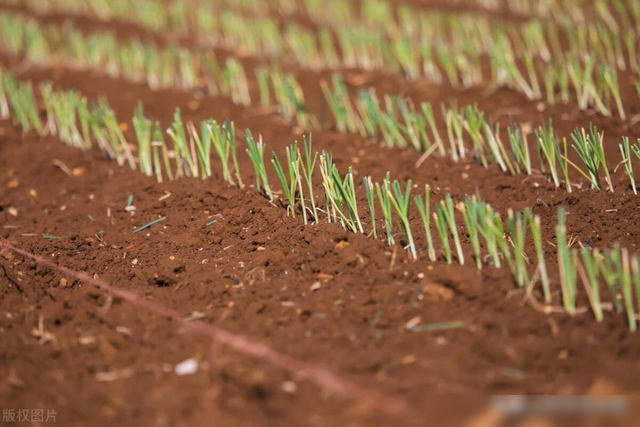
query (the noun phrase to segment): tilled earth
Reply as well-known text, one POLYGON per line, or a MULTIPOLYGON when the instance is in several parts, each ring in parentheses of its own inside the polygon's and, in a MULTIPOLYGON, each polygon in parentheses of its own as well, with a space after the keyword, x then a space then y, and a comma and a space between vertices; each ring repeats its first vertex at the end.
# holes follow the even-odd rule
MULTIPOLYGON (((628 331, 624 317, 609 313, 599 325, 586 310, 573 318, 561 313, 547 313, 517 290, 508 271, 409 260, 403 250, 332 224, 305 225, 290 216, 279 202, 271 204, 252 189, 231 187, 217 175, 207 180, 186 179, 162 184, 114 164, 98 152, 70 149, 54 138, 24 135, 7 120, 0 123, 0 239, 71 269, 83 272, 188 317, 266 345, 283 354, 382 396, 374 402, 356 393, 347 397, 296 372, 234 350, 178 322, 3 248, 0 255, 0 408, 55 408, 57 422, 67 425, 393 425, 450 416, 452 402, 433 400, 433 394, 508 393, 563 394, 639 391, 640 337, 628 331), (427 331, 409 327, 455 322, 455 329, 427 331), (406 405, 401 413, 389 414, 386 398, 406 405), (161 216, 167 219, 136 234, 133 230, 161 216), (194 374, 179 375, 185 361, 198 367, 194 374), (135 213, 124 209, 133 193, 135 213)), ((313 133, 314 148, 331 152, 341 169, 353 164, 357 175, 380 178, 389 170, 393 177, 433 186, 435 198, 450 191, 456 198, 478 192, 499 212, 529 206, 542 217, 546 239, 552 240, 557 206, 568 207, 569 231, 576 239, 604 245, 615 240, 634 250, 638 242, 638 203, 620 172, 613 176, 619 191, 612 195, 581 189, 572 194, 554 188, 543 175, 527 179, 500 174, 496 169, 433 157, 416 169, 417 152, 387 149, 357 136, 325 131, 313 133)), ((87 71, 27 66, 16 58, 1 57, 2 63, 24 79, 55 82, 58 87, 77 89, 90 98, 107 97, 120 118, 129 118, 140 99, 151 116, 169 124, 175 107, 181 107, 185 120, 232 118, 239 130, 249 127, 279 153, 303 132, 261 109, 236 106, 226 98, 166 90, 152 91, 145 86, 109 78, 87 71)), ((560 135, 594 120, 614 141, 629 128, 565 106, 541 110, 505 88, 487 96, 481 90, 456 93, 447 89, 416 86, 405 90, 410 97, 435 103, 454 97, 470 102, 480 98, 482 107, 498 119, 516 119, 538 125, 553 116, 560 135)), ((325 110, 314 76, 308 76, 308 100, 319 115, 325 110)), ((384 91, 402 84, 385 75, 370 75, 368 82, 384 91)), ((241 155, 242 170, 250 170, 249 159, 241 155)), ((612 142, 606 152, 615 153, 618 145, 612 142)))

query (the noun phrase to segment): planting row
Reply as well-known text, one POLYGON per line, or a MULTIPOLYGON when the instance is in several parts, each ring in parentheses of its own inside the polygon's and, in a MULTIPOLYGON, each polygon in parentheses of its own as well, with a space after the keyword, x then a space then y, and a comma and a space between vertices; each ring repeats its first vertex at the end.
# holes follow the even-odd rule
MULTIPOLYGON (((418 164, 434 153, 451 156, 452 160, 473 159, 485 167, 496 165, 505 173, 530 175, 536 166, 557 186, 572 192, 569 170, 574 169, 596 189, 614 191, 603 146, 603 134, 592 127, 587 131, 578 128, 571 136, 571 151, 565 139, 558 138, 551 123, 535 130, 533 134, 534 144, 530 143, 528 133, 520 123, 507 128, 508 143, 504 143, 500 126, 487 121, 483 112, 472 105, 460 110, 455 104, 434 109, 428 102, 415 107, 408 99, 396 96, 386 96, 381 101, 373 90, 363 90, 352 100, 340 75, 335 74, 331 83, 320 82, 338 130, 342 132, 354 132, 368 138, 382 138, 389 147, 413 148, 423 153, 418 164), (538 155, 537 165, 533 161, 532 148, 538 155), (568 151, 578 154, 573 162, 568 151), (441 118, 434 111, 441 111, 441 118)), ((0 38, 12 53, 26 53, 31 60, 44 64, 59 61, 79 67, 106 70, 109 75, 148 83, 151 88, 174 87, 193 89, 204 83, 212 92, 230 96, 235 102, 246 105, 252 102, 248 80, 250 75, 237 60, 230 58, 221 66, 214 54, 177 47, 162 47, 136 40, 120 43, 111 33, 96 33, 88 37, 73 28, 41 27, 35 20, 14 20, 13 14, 0 14, 0 38)), ((259 90, 260 105, 277 106, 281 115, 307 129, 315 129, 323 125, 306 107, 303 92, 295 77, 277 67, 256 69, 255 77, 259 90)), ((620 145, 621 161, 629 178, 633 192, 637 193, 632 157, 640 157, 640 145, 624 138, 620 145)))
MULTIPOLYGON (((522 173, 531 175, 533 170, 531 150, 528 133, 520 123, 507 127, 508 145, 501 140, 500 124, 493 124, 485 119, 485 114, 474 105, 460 109, 454 104, 449 107, 441 105, 442 119, 446 124, 447 142, 440 136, 431 104, 423 103, 417 108, 406 98, 386 96, 382 103, 373 91, 361 91, 356 101, 352 102, 339 75, 335 75, 332 87, 323 82, 323 89, 336 121, 339 130, 357 132, 364 136, 371 137, 382 134, 388 146, 413 147, 424 153, 418 161, 418 165, 434 152, 451 156, 454 161, 470 157, 487 168, 490 164, 498 165, 502 171, 513 175, 522 173), (464 143, 465 139, 470 140, 473 146, 464 143)), ((591 125, 587 131, 583 128, 575 129, 571 136, 571 147, 578 157, 578 163, 572 161, 569 156, 567 139, 557 137, 550 119, 548 125, 541 126, 532 133, 541 172, 548 173, 555 186, 564 188, 569 192, 573 191, 568 170, 573 169, 590 182, 592 189, 614 191, 604 148, 604 135, 591 125)), ((640 158, 640 139, 633 146, 625 136, 619 146, 622 159, 618 164, 624 165, 634 193, 637 194, 632 157, 640 158)))
MULTIPOLYGON (((426 254, 430 261, 441 260, 463 264, 471 261, 478 268, 508 266, 518 286, 525 289, 529 298, 535 298, 534 289, 540 285, 546 304, 553 304, 556 293, 551 286, 559 282, 562 307, 572 315, 582 311, 580 295, 585 295, 597 320, 602 320, 604 310, 612 309, 626 314, 632 331, 637 324, 636 298, 640 298, 640 258, 615 244, 612 249, 599 250, 586 246, 578 251, 567 236, 564 210, 560 207, 556 238, 557 272, 550 273, 548 266, 556 263, 545 258, 540 220, 527 208, 522 213, 509 210, 505 220, 477 195, 456 203, 448 193, 438 203, 433 203, 429 186, 414 197, 411 180, 404 185, 388 177, 379 183, 366 176, 361 184, 355 181, 351 168, 343 175, 333 163, 331 153, 313 152, 310 136, 301 146, 295 143, 286 149, 286 158, 280 158, 274 151, 271 162, 282 189, 283 203, 291 216, 302 216, 304 223, 331 222, 357 233, 368 233, 374 238, 383 233, 389 244, 401 244, 413 259, 420 257, 419 242, 426 240, 426 254), (601 288, 609 290, 611 296, 604 302, 601 296, 601 288), (469 258, 465 248, 471 248, 473 255, 469 258), (422 230, 423 236, 416 237, 416 230, 422 230), (579 283, 586 289, 584 293, 579 292, 579 283), (533 248, 533 254, 527 255, 527 248, 533 248)), ((266 146, 260 137, 256 139, 249 129, 244 132, 244 142, 254 171, 241 171, 238 163, 236 134, 233 123, 228 120, 221 124, 211 119, 197 125, 183 122, 177 110, 172 125, 165 131, 160 124, 144 115, 140 106, 131 121, 135 134, 135 144, 130 144, 123 130, 129 126, 118 121, 115 113, 105 101, 92 102, 72 91, 59 91, 44 83, 36 92, 29 83, 20 83, 4 70, 1 78, 0 113, 4 119, 10 117, 26 132, 34 131, 40 135, 55 135, 68 145, 85 149, 96 146, 117 162, 158 178, 207 177, 213 175, 211 159, 214 150, 220 160, 222 177, 232 185, 244 186, 243 177, 254 176, 256 191, 275 202, 278 197, 267 171, 266 146), (44 103, 47 118, 42 120, 38 111, 39 98, 44 103)))
MULTIPOLYGON (((285 23, 283 29, 277 20, 266 17, 251 17, 230 11, 220 12, 210 5, 188 6, 182 1, 165 11, 162 3, 146 0, 143 7, 126 0, 109 12, 100 11, 99 16, 126 17, 141 26, 159 32, 171 27, 178 34, 194 31, 201 42, 231 49, 256 56, 288 59, 303 67, 316 68, 357 67, 367 70, 381 69, 400 74, 410 79, 425 78, 434 83, 468 87, 490 82, 494 85, 511 87, 531 99, 544 99, 547 103, 569 102, 573 97, 581 109, 594 109, 607 116, 617 114, 624 120, 627 115, 621 99, 618 69, 638 72, 637 32, 633 24, 640 15, 640 10, 631 10, 633 19, 627 19, 618 24, 616 20, 602 18, 594 24, 567 19, 560 26, 535 20, 524 23, 502 23, 487 17, 415 11, 408 6, 400 7, 397 20, 388 18, 393 15, 390 4, 380 0, 367 0, 362 4, 367 23, 352 22, 336 27, 307 28, 295 23, 285 23)), ((91 6, 78 7, 90 14, 91 6)))

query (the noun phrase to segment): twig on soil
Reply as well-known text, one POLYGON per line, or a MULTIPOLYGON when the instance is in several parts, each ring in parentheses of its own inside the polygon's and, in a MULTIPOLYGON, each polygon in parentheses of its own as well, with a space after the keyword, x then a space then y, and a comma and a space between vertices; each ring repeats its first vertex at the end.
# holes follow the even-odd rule
MULTIPOLYGON (((528 285, 525 288, 525 296, 522 302, 526 302, 527 299, 531 297, 535 285, 540 277, 541 269, 541 264, 539 263, 535 270, 533 276, 529 281, 528 285)), ((545 298, 548 303, 551 297, 546 288, 545 289, 545 298)))
POLYGON ((96 373, 95 377, 98 382, 110 382, 122 379, 126 379, 131 377, 137 372, 133 367, 129 367, 118 370, 104 372, 100 372, 96 373))
POLYGON ((421 155, 419 159, 415 162, 414 167, 416 169, 420 168, 420 167, 430 156, 438 147, 438 145, 434 144, 421 155))
POLYGON ((433 323, 424 325, 420 325, 412 326, 409 330, 413 332, 432 332, 445 330, 456 329, 464 327, 464 322, 459 320, 458 321, 454 321, 438 323, 433 323))
POLYGON ((394 246, 389 268, 389 271, 393 271, 395 264, 397 256, 397 246, 394 246))
MULTIPOLYGON (((533 286, 537 280, 538 270, 536 270, 533 277, 529 283, 525 291, 525 295, 523 299, 523 304, 529 303, 530 306, 537 311, 546 315, 566 313, 566 311, 563 307, 555 305, 547 304, 543 304, 539 302, 535 296, 532 291, 533 286)), ((588 311, 588 307, 576 307, 575 310, 574 315, 583 314, 588 311)), ((519 292, 524 292, 520 289, 518 289, 513 291, 514 293, 519 292)))
POLYGON ((140 227, 133 231, 134 234, 149 228, 154 225, 165 220, 166 220, 166 216, 165 216, 150 222, 140 227))
POLYGON ((378 310, 375 315, 374 318, 371 323, 370 326, 371 329, 375 329, 377 325, 383 316, 384 314, 383 310, 378 310))
POLYGON ((246 280, 248 285, 251 286, 257 282, 264 282, 266 279, 266 273, 264 269, 260 267, 256 267, 244 274, 244 279, 246 280))
POLYGON ((65 164, 61 161, 57 159, 54 159, 52 163, 59 168, 66 174, 69 176, 73 176, 73 171, 65 164))
POLYGON ((41 345, 46 343, 51 342, 55 345, 57 345, 57 337, 53 333, 49 332, 44 329, 44 318, 42 314, 39 314, 38 327, 32 330, 32 334, 38 338, 41 345))
POLYGON ((9 274, 6 268, 3 264, 0 264, 0 266, 2 269, 8 281, 15 286, 19 293, 23 294, 23 290, 21 286, 18 281, 11 276, 9 274))

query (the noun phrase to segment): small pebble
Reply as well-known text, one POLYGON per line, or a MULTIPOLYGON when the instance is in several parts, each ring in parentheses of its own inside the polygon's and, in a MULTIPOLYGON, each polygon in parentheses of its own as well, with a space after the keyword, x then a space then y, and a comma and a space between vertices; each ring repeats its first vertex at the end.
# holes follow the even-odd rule
POLYGON ((198 370, 199 364, 197 360, 190 358, 182 362, 175 366, 174 370, 177 375, 181 376, 193 374, 198 370))
POLYGON ((290 381, 284 381, 282 384, 282 390, 287 393, 295 393, 297 390, 297 386, 294 382, 290 381))

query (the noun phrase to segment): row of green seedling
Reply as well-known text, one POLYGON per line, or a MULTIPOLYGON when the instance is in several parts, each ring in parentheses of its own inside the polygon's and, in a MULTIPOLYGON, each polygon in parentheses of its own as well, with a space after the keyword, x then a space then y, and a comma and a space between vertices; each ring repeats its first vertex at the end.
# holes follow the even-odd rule
MULTIPOLYGON (((556 102, 556 91, 560 90, 560 100, 567 101, 569 94, 569 83, 573 82, 580 107, 587 108, 592 102, 603 114, 612 115, 607 100, 613 97, 621 117, 625 117, 619 94, 615 65, 607 64, 594 70, 594 65, 601 62, 599 56, 589 55, 585 61, 582 55, 569 58, 559 49, 558 34, 549 30, 538 22, 504 28, 487 20, 479 20, 484 24, 473 26, 474 19, 465 20, 464 25, 442 14, 430 15, 408 13, 406 8, 401 8, 399 29, 412 29, 413 33, 406 35, 397 30, 387 33, 373 30, 371 26, 351 26, 346 30, 334 29, 343 58, 339 59, 333 44, 333 36, 325 29, 319 29, 317 35, 294 24, 287 26, 282 36, 275 22, 268 19, 247 18, 241 14, 226 12, 221 20, 218 12, 203 6, 196 16, 203 34, 219 33, 217 37, 226 47, 247 49, 255 54, 270 53, 278 55, 293 51, 296 62, 311 67, 334 67, 341 63, 347 66, 359 66, 367 69, 385 67, 401 71, 411 77, 418 77, 422 70, 434 81, 442 84, 444 74, 449 84, 469 86, 482 83, 480 55, 489 52, 494 83, 511 85, 533 99, 542 98, 542 91, 538 76, 543 74, 547 101, 556 102), (462 43, 456 44, 453 39, 415 49, 415 41, 446 37, 446 34, 459 34, 463 29, 477 27, 476 31, 464 39, 482 40, 483 50, 462 43), (428 26, 424 23, 442 23, 442 29, 417 36, 414 28, 434 28, 434 24, 428 26), (526 52, 520 61, 513 52, 526 52), (536 58, 543 58, 542 69, 537 64, 536 58)), ((379 9, 384 2, 377 2, 372 8, 379 9)), ((188 22, 187 18, 176 21, 188 22)), ((382 12, 376 16, 387 16, 382 12)))
MULTIPOLYGON (((54 91, 50 85, 41 85, 41 91, 47 113, 44 125, 40 120, 37 101, 30 84, 17 82, 3 71, 0 105, 7 105, 1 111, 12 117, 24 130, 56 135, 70 145, 85 149, 95 144, 122 165, 126 163, 149 175, 155 172, 161 181, 163 173, 172 178, 210 176, 212 147, 222 161, 223 178, 232 184, 243 187, 236 155, 235 130, 228 120, 221 126, 211 119, 201 122, 200 133, 192 123, 184 124, 177 109, 172 126, 166 131, 173 142, 169 155, 160 125, 145 117, 140 106, 132 118, 137 140, 138 159, 134 157, 115 114, 104 101, 90 107, 86 99, 72 92, 54 91), (232 163, 235 170, 235 177, 230 176, 232 163)), ((467 235, 478 270, 489 262, 496 267, 508 266, 518 286, 530 289, 533 284, 529 269, 530 261, 525 251, 530 233, 537 258, 537 272, 543 287, 545 301, 550 304, 552 296, 545 260, 539 218, 527 209, 523 212, 509 211, 506 221, 485 202, 471 196, 456 204, 449 193, 432 209, 430 187, 426 186, 423 195, 412 196, 412 181, 403 186, 387 176, 380 184, 368 177, 364 178, 363 185, 371 221, 371 234, 377 239, 376 218, 381 218, 389 244, 401 243, 415 260, 419 255, 412 223, 412 205, 418 211, 427 242, 427 255, 432 262, 441 257, 449 263, 465 264, 466 259, 461 238, 467 235), (437 250, 431 223, 441 244, 437 250), (402 237, 396 241, 397 230, 402 237)), ((346 229, 361 233, 366 231, 359 209, 358 186, 351 167, 343 177, 328 153, 313 153, 310 139, 304 139, 302 153, 297 143, 287 148, 283 162, 274 152, 272 161, 292 216, 296 215, 298 202, 304 221, 318 222, 322 209, 316 203, 313 183, 317 165, 323 185, 325 200, 324 212, 328 222, 337 222, 346 229)), ((626 311, 630 328, 635 330, 637 321, 632 289, 640 296, 640 272, 638 259, 618 247, 608 251, 582 249, 583 264, 579 263, 577 251, 570 248, 566 233, 564 210, 560 210, 557 231, 558 261, 563 303, 567 313, 576 314, 577 278, 583 276, 592 310, 599 321, 603 319, 598 277, 602 277, 611 291, 617 311, 626 311)), ((248 129, 245 134, 248 154, 253 163, 257 191, 274 200, 264 159, 265 145, 259 137, 257 143, 248 129)))
MULTIPOLYGON (((437 121, 446 123, 446 138, 442 137, 438 129, 433 107, 428 102, 416 107, 406 98, 386 96, 381 101, 373 91, 361 91, 356 100, 352 102, 343 81, 339 75, 335 75, 331 85, 323 81, 322 88, 338 129, 342 132, 357 132, 366 137, 381 137, 389 147, 411 147, 424 153, 418 164, 433 153, 448 154, 455 161, 469 157, 485 166, 498 165, 503 172, 513 175, 524 173, 531 176, 533 170, 532 161, 532 148, 537 152, 541 171, 548 174, 556 187, 564 186, 568 192, 572 191, 569 173, 571 167, 586 178, 594 189, 613 191, 613 186, 604 150, 603 134, 594 127, 576 129, 571 136, 573 142, 571 146, 582 166, 570 160, 567 139, 560 140, 554 130, 551 121, 533 131, 533 143, 521 125, 513 125, 507 128, 508 143, 503 141, 499 124, 493 124, 485 119, 485 114, 473 104, 461 109, 454 104, 450 106, 441 105, 441 118, 437 121)), ((620 150, 628 172, 633 172, 628 149, 624 151, 625 143, 620 150)))
POLYGON ((570 246, 567 235, 565 211, 562 207, 559 211, 558 225, 556 229, 557 243, 557 254, 562 295, 563 307, 569 314, 574 315, 578 312, 578 303, 579 283, 581 282, 583 286, 593 313, 598 322, 603 321, 605 308, 612 310, 618 313, 626 313, 628 324, 631 331, 636 331, 639 317, 638 313, 640 302, 640 257, 636 255, 631 255, 628 250, 615 243, 612 248, 601 250, 596 248, 586 247, 579 249, 570 246), (603 283, 610 296, 610 303, 606 304, 603 300, 601 285, 603 283))

